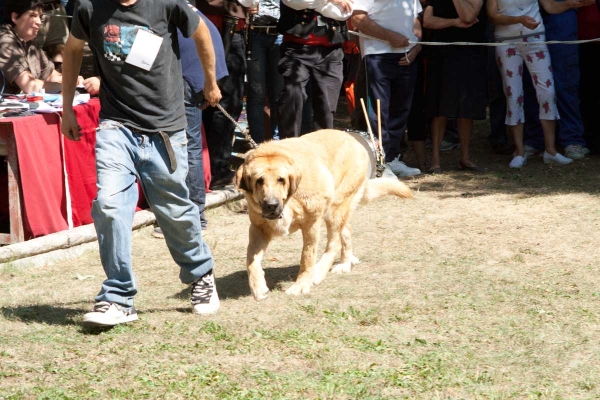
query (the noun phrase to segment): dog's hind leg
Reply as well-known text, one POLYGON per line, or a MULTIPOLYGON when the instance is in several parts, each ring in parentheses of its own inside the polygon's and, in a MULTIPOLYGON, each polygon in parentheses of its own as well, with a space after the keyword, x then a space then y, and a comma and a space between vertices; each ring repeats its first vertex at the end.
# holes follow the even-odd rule
POLYGON ((264 271, 262 268, 261 263, 271 238, 264 233, 261 229, 253 225, 250 226, 249 238, 250 238, 247 250, 247 268, 250 290, 256 301, 265 300, 269 291, 264 275, 264 271))
POLYGON ((331 270, 332 273, 347 273, 351 271, 352 265, 357 265, 360 261, 353 254, 352 246, 351 233, 349 226, 350 225, 346 225, 342 231, 341 236, 341 240, 342 246, 340 263, 333 266, 331 270))
POLYGON ((291 295, 309 294, 312 283, 315 270, 316 254, 317 253, 321 222, 322 218, 320 216, 314 220, 306 223, 302 226, 303 246, 300 264, 300 270, 295 283, 286 290, 286 294, 291 295))
MULTIPOLYGON (((315 267, 315 273, 313 279, 313 283, 316 285, 320 284, 324 279, 332 266, 335 259, 341 248, 344 249, 344 234, 345 226, 349 218, 351 203, 352 202, 348 201, 340 205, 333 213, 330 220, 327 220, 327 228, 328 240, 326 249, 320 260, 315 267)), ((348 239, 349 237, 349 230, 348 232, 348 239)))

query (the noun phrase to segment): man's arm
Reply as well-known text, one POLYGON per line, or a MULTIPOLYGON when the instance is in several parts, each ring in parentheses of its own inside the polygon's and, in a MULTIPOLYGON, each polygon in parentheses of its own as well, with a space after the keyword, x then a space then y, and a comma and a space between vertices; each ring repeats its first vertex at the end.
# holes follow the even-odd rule
POLYGON ((351 19, 352 25, 361 32, 370 36, 389 42, 394 47, 402 48, 409 46, 409 39, 397 32, 384 28, 372 20, 365 11, 357 10, 353 12, 351 19))
POLYGON ((55 71, 49 77, 46 81, 39 79, 34 78, 32 74, 28 71, 24 71, 14 81, 24 93, 40 92, 42 88, 43 89, 49 92, 56 92, 60 91, 61 87, 60 79, 58 79, 61 74, 55 71), (58 74, 58 77, 54 76, 55 73, 58 74))
POLYGON ((78 75, 80 70, 85 42, 76 38, 71 33, 65 45, 63 59, 62 73, 63 101, 63 114, 61 128, 62 133, 70 140, 80 140, 80 131, 73 109, 73 101, 79 77, 78 75))
POLYGON ((595 0, 571 0, 563 1, 559 2, 554 0, 540 0, 540 2, 545 11, 551 14, 558 14, 566 11, 571 9, 575 9, 593 4, 594 4, 595 0))
POLYGON ((202 65, 205 77, 204 95, 206 100, 211 106, 215 106, 220 101, 222 96, 220 90, 217 85, 216 78, 216 62, 214 50, 209 29, 201 18, 199 18, 199 24, 192 36, 195 43, 197 52, 202 65))
POLYGON ((453 3, 461 20, 468 23, 471 23, 476 20, 483 6, 483 0, 453 0, 453 3))
POLYGON ((476 19, 472 22, 466 22, 459 18, 443 18, 435 16, 434 15, 432 6, 427 6, 424 13, 423 20, 423 27, 429 29, 444 29, 450 27, 468 28, 479 21, 476 19))

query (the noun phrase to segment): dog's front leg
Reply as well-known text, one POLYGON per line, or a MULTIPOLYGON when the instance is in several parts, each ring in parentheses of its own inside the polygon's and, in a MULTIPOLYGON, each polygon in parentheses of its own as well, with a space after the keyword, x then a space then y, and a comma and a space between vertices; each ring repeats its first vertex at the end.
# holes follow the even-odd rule
POLYGON ((315 268, 316 256, 318 245, 321 222, 320 218, 316 220, 305 224, 302 226, 303 246, 300 264, 300 270, 296 281, 291 287, 286 290, 286 294, 291 295, 309 294, 312 283, 315 268))
POLYGON ((260 301, 266 299, 269 291, 266 282, 261 264, 262 260, 271 238, 267 235, 259 228, 251 224, 249 235, 249 242, 247 250, 247 268, 250 290, 256 301, 260 301))

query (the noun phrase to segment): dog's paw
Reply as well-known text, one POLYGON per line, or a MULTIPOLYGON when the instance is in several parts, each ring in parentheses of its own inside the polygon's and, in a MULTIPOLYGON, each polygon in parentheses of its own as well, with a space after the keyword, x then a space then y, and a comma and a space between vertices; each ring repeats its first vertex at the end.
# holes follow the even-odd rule
POLYGON ((323 282, 328 272, 326 268, 318 268, 320 269, 316 269, 313 278, 312 282, 314 285, 318 285, 323 282))
POLYGON ((352 264, 352 262, 347 262, 345 263, 335 264, 331 270, 331 272, 336 274, 347 273, 351 272, 352 264))
POLYGON ((351 265, 355 265, 360 264, 360 261, 356 256, 352 255, 351 260, 351 265))
POLYGON ((302 282, 296 282, 284 292, 288 295, 293 295, 297 296, 301 294, 309 294, 310 292, 310 283, 306 284, 302 282))
POLYGON ((262 285, 259 285, 259 286, 255 288, 251 288, 251 291, 253 296, 256 301, 260 301, 264 300, 268 297, 269 289, 266 285, 266 284, 262 285))

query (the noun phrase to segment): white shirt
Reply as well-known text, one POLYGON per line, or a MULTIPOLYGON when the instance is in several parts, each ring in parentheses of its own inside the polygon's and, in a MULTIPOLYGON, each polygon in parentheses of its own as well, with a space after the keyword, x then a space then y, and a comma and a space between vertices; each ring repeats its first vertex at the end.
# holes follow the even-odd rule
POLYGON ((317 12, 325 17, 340 21, 345 21, 352 15, 352 11, 345 13, 336 5, 327 0, 280 0, 287 6, 295 10, 313 9, 317 12))
POLYGON ((495 26, 495 35, 496 39, 502 39, 515 38, 532 35, 540 34, 544 33, 545 30, 540 11, 538 0, 498 0, 498 13, 510 16, 520 16, 524 15, 532 18, 537 21, 541 22, 538 27, 533 30, 529 29, 522 24, 502 25, 495 26))
MULTIPOLYGON (((396 32, 408 38, 410 41, 417 42, 418 39, 414 33, 414 20, 422 10, 422 8, 419 0, 354 0, 354 10, 366 12, 369 18, 382 27, 396 32)), ((360 46, 363 57, 370 54, 404 53, 410 50, 415 45, 411 43, 408 47, 402 48, 392 47, 389 42, 378 40, 360 37, 360 46)))

